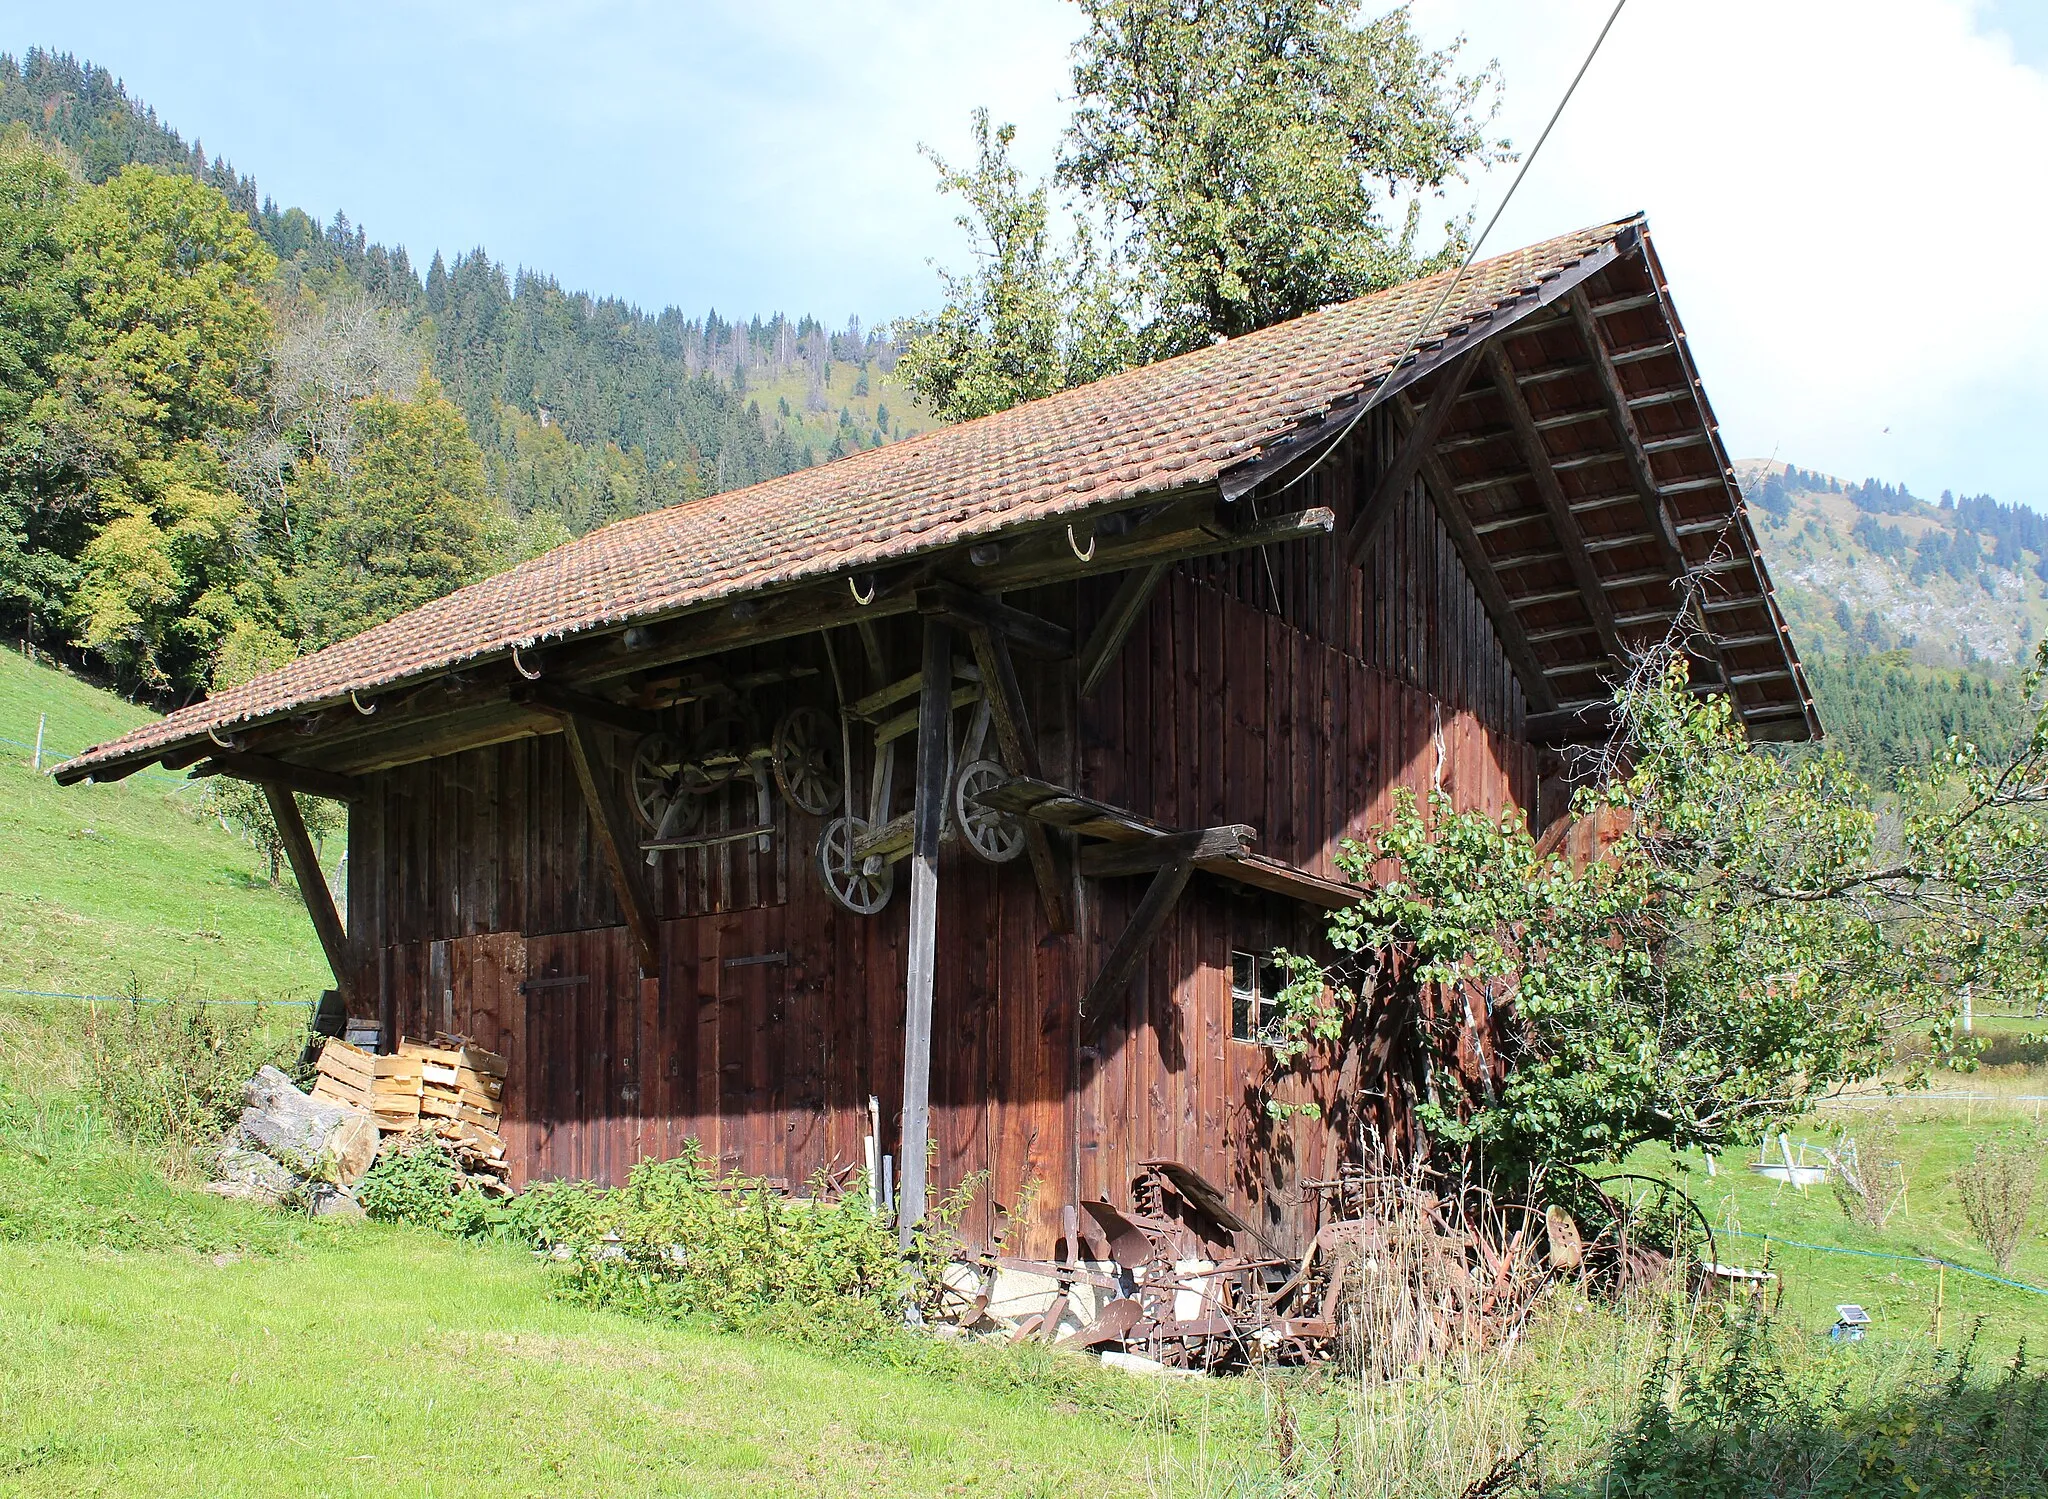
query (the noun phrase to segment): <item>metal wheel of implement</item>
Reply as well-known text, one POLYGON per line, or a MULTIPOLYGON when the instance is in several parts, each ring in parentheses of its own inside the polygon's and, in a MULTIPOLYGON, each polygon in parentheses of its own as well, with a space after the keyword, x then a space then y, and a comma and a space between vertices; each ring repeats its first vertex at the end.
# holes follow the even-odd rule
POLYGON ((816 816, 825 814, 838 804, 842 783, 836 763, 836 731, 825 713, 814 707, 800 706, 782 715, 771 739, 771 762, 775 779, 785 799, 803 812, 816 816))
POLYGON ((955 782, 953 805, 955 825, 961 829, 971 849, 984 861, 994 864, 1009 863, 1025 851, 1024 827, 1014 815, 981 805, 976 797, 1011 778, 996 760, 976 759, 963 766, 955 782))
POLYGON ((819 839, 816 854, 821 880, 830 896, 849 912, 864 916, 876 914, 887 905, 893 892, 895 868, 877 855, 855 862, 850 855, 854 841, 869 831, 869 825, 859 819, 843 816, 828 823, 819 839))
POLYGON ((635 813, 651 832, 663 828, 671 804, 682 790, 685 755, 677 737, 665 731, 656 731, 642 736, 634 747, 631 763, 631 792, 635 813))

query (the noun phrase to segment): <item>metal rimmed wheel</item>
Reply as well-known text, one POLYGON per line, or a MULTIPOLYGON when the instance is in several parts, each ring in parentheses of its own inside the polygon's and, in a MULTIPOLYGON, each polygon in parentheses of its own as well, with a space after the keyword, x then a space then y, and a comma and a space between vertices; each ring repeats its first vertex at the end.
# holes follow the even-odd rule
POLYGON ((1025 849, 1025 831, 1016 816, 980 804, 979 795, 1011 779, 1000 763, 987 759, 975 759, 963 766, 954 784, 953 808, 954 820, 973 852, 987 863, 1004 864, 1017 858, 1025 849))
POLYGON ((634 748, 631 763, 631 792, 635 813, 649 830, 660 831, 669 821, 669 810, 683 789, 685 754, 677 737, 665 731, 656 731, 642 736, 634 748))
POLYGON ((836 762, 836 730, 827 715, 816 707, 802 706, 786 711, 777 724, 770 744, 773 775, 786 801, 813 817, 825 814, 839 803, 842 781, 836 762))
POLYGON ((893 866, 877 855, 855 861, 852 856, 853 843, 870 831, 869 825, 860 819, 843 816, 829 823, 819 838, 816 855, 821 880, 830 896, 850 913, 866 916, 878 913, 888 904, 896 880, 893 866))

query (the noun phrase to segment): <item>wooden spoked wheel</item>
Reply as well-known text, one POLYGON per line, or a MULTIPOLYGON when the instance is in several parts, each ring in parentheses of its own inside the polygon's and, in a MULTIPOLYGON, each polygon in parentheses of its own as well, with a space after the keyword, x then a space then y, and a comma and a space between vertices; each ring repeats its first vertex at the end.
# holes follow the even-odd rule
POLYGON ((893 866, 877 855, 855 861, 852 856, 853 843, 870 830, 867 822, 843 815, 828 824, 819 838, 816 854, 821 880, 835 902, 854 914, 866 916, 880 912, 888 903, 893 891, 895 875, 893 866))
POLYGON ((657 731, 642 736, 635 746, 631 763, 631 792, 635 813, 650 831, 660 831, 666 823, 671 805, 683 791, 686 756, 678 739, 670 733, 657 731))
POLYGON ((973 852, 990 864, 1004 864, 1017 858, 1026 849, 1023 825, 1014 815, 981 805, 979 795, 1011 779, 1002 765, 990 759, 976 759, 963 766, 954 785, 953 810, 955 821, 973 852))
POLYGON ((827 813, 840 801, 841 779, 836 760, 835 730, 827 715, 815 707, 800 706, 783 714, 771 739, 771 763, 777 784, 787 802, 813 817, 827 813))

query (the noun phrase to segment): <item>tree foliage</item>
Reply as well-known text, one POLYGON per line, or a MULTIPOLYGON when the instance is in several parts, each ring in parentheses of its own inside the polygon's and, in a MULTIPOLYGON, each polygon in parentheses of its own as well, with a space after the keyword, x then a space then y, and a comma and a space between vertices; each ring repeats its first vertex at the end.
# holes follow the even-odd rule
POLYGON ((1434 52, 1420 45, 1404 6, 1361 24, 1359 0, 1080 0, 1089 27, 1076 46, 1075 107, 1057 168, 1058 183, 1076 194, 1063 240, 1046 183, 1027 185, 1010 157, 1015 131, 975 112, 976 168, 962 172, 929 150, 943 192, 959 197, 976 264, 966 275, 940 271, 946 302, 937 315, 907 325, 906 379, 942 415, 980 415, 1150 359, 1234 336, 1406 279, 1463 253, 1463 226, 1453 221, 1434 255, 1418 250, 1423 199, 1506 149, 1485 135, 1498 87, 1495 69, 1459 74, 1460 42, 1434 52), (1383 210, 1406 197, 1397 228, 1383 210))
POLYGON ((1127 235, 1154 311, 1153 343, 1166 353, 1241 334, 1403 280, 1463 252, 1457 225, 1434 258, 1417 255, 1421 199, 1505 149, 1484 136, 1497 70, 1466 76, 1457 72, 1460 41, 1433 52, 1420 43, 1404 5, 1361 23, 1358 0, 1083 0, 1088 29, 1076 47, 1073 81, 1077 102, 1059 163, 1059 178, 1101 206, 1127 235), (1380 206, 1410 193, 1400 228, 1389 226, 1380 206))
MULTIPOLYGON (((1784 757, 1750 748, 1724 699, 1691 694, 1682 658, 1639 678, 1616 697, 1623 729, 1609 773, 1578 795, 1579 813, 1602 810, 1625 830, 1606 855, 1583 866, 1537 847, 1521 817, 1458 811, 1439 793, 1424 810, 1411 797, 1339 861, 1364 891, 1330 926, 1337 970, 1295 954, 1281 1008, 1282 1057, 1337 1038, 1388 985, 1430 986, 1487 1006, 1508 1076, 1498 1090, 1428 1099, 1419 1113, 1437 1141, 1506 1164, 1611 1159, 1650 1139, 1719 1151, 1885 1063, 1894 1030, 1919 1025, 1950 1045, 1957 997, 1965 985, 2040 988, 2048 974, 2048 712, 2038 701, 2048 650, 2028 682, 2037 720, 2030 739, 1998 763, 1958 739, 1881 801, 1839 756, 1784 757)), ((1455 1048, 1457 1019, 1444 1018, 1428 1041, 1445 1057, 1455 1048)))
POLYGON ((925 153, 939 170, 941 191, 959 196, 968 207, 955 221, 970 237, 978 268, 971 276, 941 272, 948 302, 938 315, 916 326, 901 366, 905 379, 940 419, 954 421, 976 417, 1100 378, 1129 363, 1135 344, 1128 317, 1129 297, 1113 260, 1103 255, 1087 222, 1078 220, 1065 247, 1055 241, 1047 184, 1026 187, 1010 155, 1015 127, 1006 124, 991 130, 986 109, 973 115, 977 160, 972 171, 956 169, 927 148, 925 153))
POLYGON ((486 490, 482 459, 460 411, 429 381, 411 402, 375 395, 356 405, 353 451, 346 476, 320 456, 306 464, 301 505, 313 518, 312 560, 304 576, 301 618, 308 641, 321 644, 349 636, 484 576, 502 557, 509 530, 486 490))

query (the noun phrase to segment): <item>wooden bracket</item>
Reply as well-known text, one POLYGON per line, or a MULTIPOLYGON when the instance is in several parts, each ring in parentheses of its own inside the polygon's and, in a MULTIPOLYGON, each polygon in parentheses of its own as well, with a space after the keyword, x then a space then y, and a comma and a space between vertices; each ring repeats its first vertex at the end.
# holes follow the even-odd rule
POLYGON ((1159 867, 1131 919, 1083 999, 1078 1013, 1083 1040, 1091 1039, 1111 1006, 1120 998, 1150 946, 1159 933, 1194 871, 1193 859, 1184 855, 1159 867))
POLYGON ((1256 829, 1248 825, 1222 825, 1138 841, 1091 844, 1082 850, 1080 868, 1084 877, 1105 878, 1151 873, 1182 859, 1198 865, 1206 861, 1239 859, 1248 855, 1257 837, 1256 829))
POLYGON ((307 909, 345 1004, 352 998, 353 983, 348 960, 346 934, 291 787, 277 781, 263 781, 261 785, 307 909))
POLYGON ((918 611, 970 630, 982 630, 1002 636, 1015 648, 1028 654, 1060 660, 1073 654, 1073 634, 1062 626, 961 586, 943 581, 918 589, 916 597, 918 611))
MULTIPOLYGON (((1042 779, 1038 752, 1005 638, 983 627, 969 630, 969 640, 981 672, 1000 753, 1011 775, 1042 779)), ((1072 930, 1066 863, 1063 853, 1040 823, 1027 819, 1023 823, 1027 849, 1049 928, 1062 935, 1072 930)))
POLYGON ((571 713, 559 713, 563 735, 593 829, 609 864, 643 975, 659 973, 658 917, 654 899, 646 884, 640 850, 620 794, 591 722, 571 713))
POLYGON ((1095 627, 1081 653, 1078 671, 1078 692, 1082 699, 1092 695, 1144 613, 1157 586, 1167 571, 1167 563, 1153 563, 1130 570, 1124 577, 1104 614, 1095 627))
POLYGON ((354 801, 362 796, 362 782, 352 777, 248 753, 215 749, 190 773, 193 778, 221 775, 268 785, 277 784, 297 792, 342 801, 354 801))
POLYGON ((1390 465, 1380 477, 1370 497, 1359 510, 1345 538, 1345 558, 1354 565, 1361 559, 1379 530, 1403 496, 1407 495, 1424 461, 1440 437, 1453 407, 1462 395, 1477 364, 1476 353, 1459 358, 1443 376, 1419 418, 1409 428, 1390 465))

